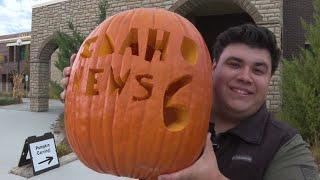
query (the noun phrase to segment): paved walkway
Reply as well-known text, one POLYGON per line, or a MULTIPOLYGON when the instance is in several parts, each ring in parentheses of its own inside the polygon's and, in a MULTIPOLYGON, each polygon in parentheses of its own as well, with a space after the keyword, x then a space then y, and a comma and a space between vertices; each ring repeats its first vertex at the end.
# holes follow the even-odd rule
MULTIPOLYGON (((50 100, 49 105, 49 111, 37 113, 35 112, 29 112, 29 100, 24 98, 24 103, 18 105, 0 106, 0 146, 1 144, 0 153, 0 180, 25 180, 25 178, 8 173, 12 167, 17 166, 20 157, 24 142, 27 137, 35 135, 39 136, 51 131, 51 126, 55 121, 60 113, 63 112, 63 105, 60 101, 54 100, 50 100)), ((30 180, 69 180, 73 179, 82 180, 118 180, 129 179, 127 178, 123 178, 102 174, 97 173, 87 168, 78 160, 61 167, 40 175, 30 178, 30 180)))

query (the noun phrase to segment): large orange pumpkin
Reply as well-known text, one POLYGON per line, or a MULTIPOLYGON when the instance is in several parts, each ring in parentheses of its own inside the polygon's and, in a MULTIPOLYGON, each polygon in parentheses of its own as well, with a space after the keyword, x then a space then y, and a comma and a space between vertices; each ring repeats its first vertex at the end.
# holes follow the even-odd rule
POLYGON ((68 139, 74 151, 85 165, 98 172, 143 179, 152 178, 162 174, 174 172, 190 166, 200 155, 204 147, 210 115, 212 98, 212 88, 211 63, 208 50, 199 32, 189 21, 175 13, 161 9, 141 8, 122 12, 107 19, 101 24, 86 38, 77 55, 72 71, 67 91, 66 104, 66 116, 65 125, 68 139))

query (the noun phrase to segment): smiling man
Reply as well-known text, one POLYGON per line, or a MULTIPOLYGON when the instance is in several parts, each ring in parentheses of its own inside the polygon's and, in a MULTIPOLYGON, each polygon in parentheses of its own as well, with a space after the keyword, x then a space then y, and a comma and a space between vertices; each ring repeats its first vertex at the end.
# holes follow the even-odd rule
POLYGON ((171 174, 160 176, 160 179, 193 179, 206 180, 221 179, 244 180, 300 180, 319 179, 319 177, 316 166, 308 145, 302 138, 297 131, 285 123, 274 119, 271 114, 267 111, 266 104, 266 99, 269 82, 278 65, 280 57, 280 51, 277 46, 276 39, 273 33, 266 28, 248 24, 230 28, 218 36, 213 50, 214 64, 213 62, 214 94, 214 108, 209 131, 215 136, 208 136, 206 146, 202 155, 193 165, 181 171, 171 174), (214 151, 212 146, 213 141, 214 151))
MULTIPOLYGON (((278 65, 280 57, 280 51, 277 46, 276 39, 273 33, 264 27, 258 27, 254 25, 246 24, 239 26, 230 28, 219 35, 213 50, 214 63, 213 64, 214 92, 214 108, 209 131, 205 147, 203 153, 195 163, 189 167, 178 172, 159 176, 159 179, 178 180, 190 179, 195 180, 216 180, 221 179, 244 180, 296 180, 319 179, 316 165, 307 144, 302 138, 297 131, 285 123, 277 120, 267 111, 266 104, 266 99, 269 82, 278 65)), ((68 83, 68 76, 71 70, 67 67, 64 71, 65 78, 61 81, 65 88, 68 83)), ((64 99, 64 93, 61 93, 62 99, 64 99)))

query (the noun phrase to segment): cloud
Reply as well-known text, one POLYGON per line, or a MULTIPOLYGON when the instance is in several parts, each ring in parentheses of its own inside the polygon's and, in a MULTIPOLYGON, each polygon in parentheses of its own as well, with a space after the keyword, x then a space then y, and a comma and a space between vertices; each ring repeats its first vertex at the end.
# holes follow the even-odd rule
POLYGON ((49 1, 50 0, 0 0, 0 35, 4 35, 17 33, 31 31, 32 8, 33 5, 49 1))

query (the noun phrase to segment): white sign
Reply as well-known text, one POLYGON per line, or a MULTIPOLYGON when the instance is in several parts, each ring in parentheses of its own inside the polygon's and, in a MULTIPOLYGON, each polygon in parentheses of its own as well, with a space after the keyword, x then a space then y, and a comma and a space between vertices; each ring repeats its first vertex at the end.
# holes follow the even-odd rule
POLYGON ((49 139, 47 139, 45 140, 32 143, 29 144, 31 156, 33 163, 35 173, 36 172, 58 165, 59 163, 56 151, 55 143, 53 138, 49 139))

